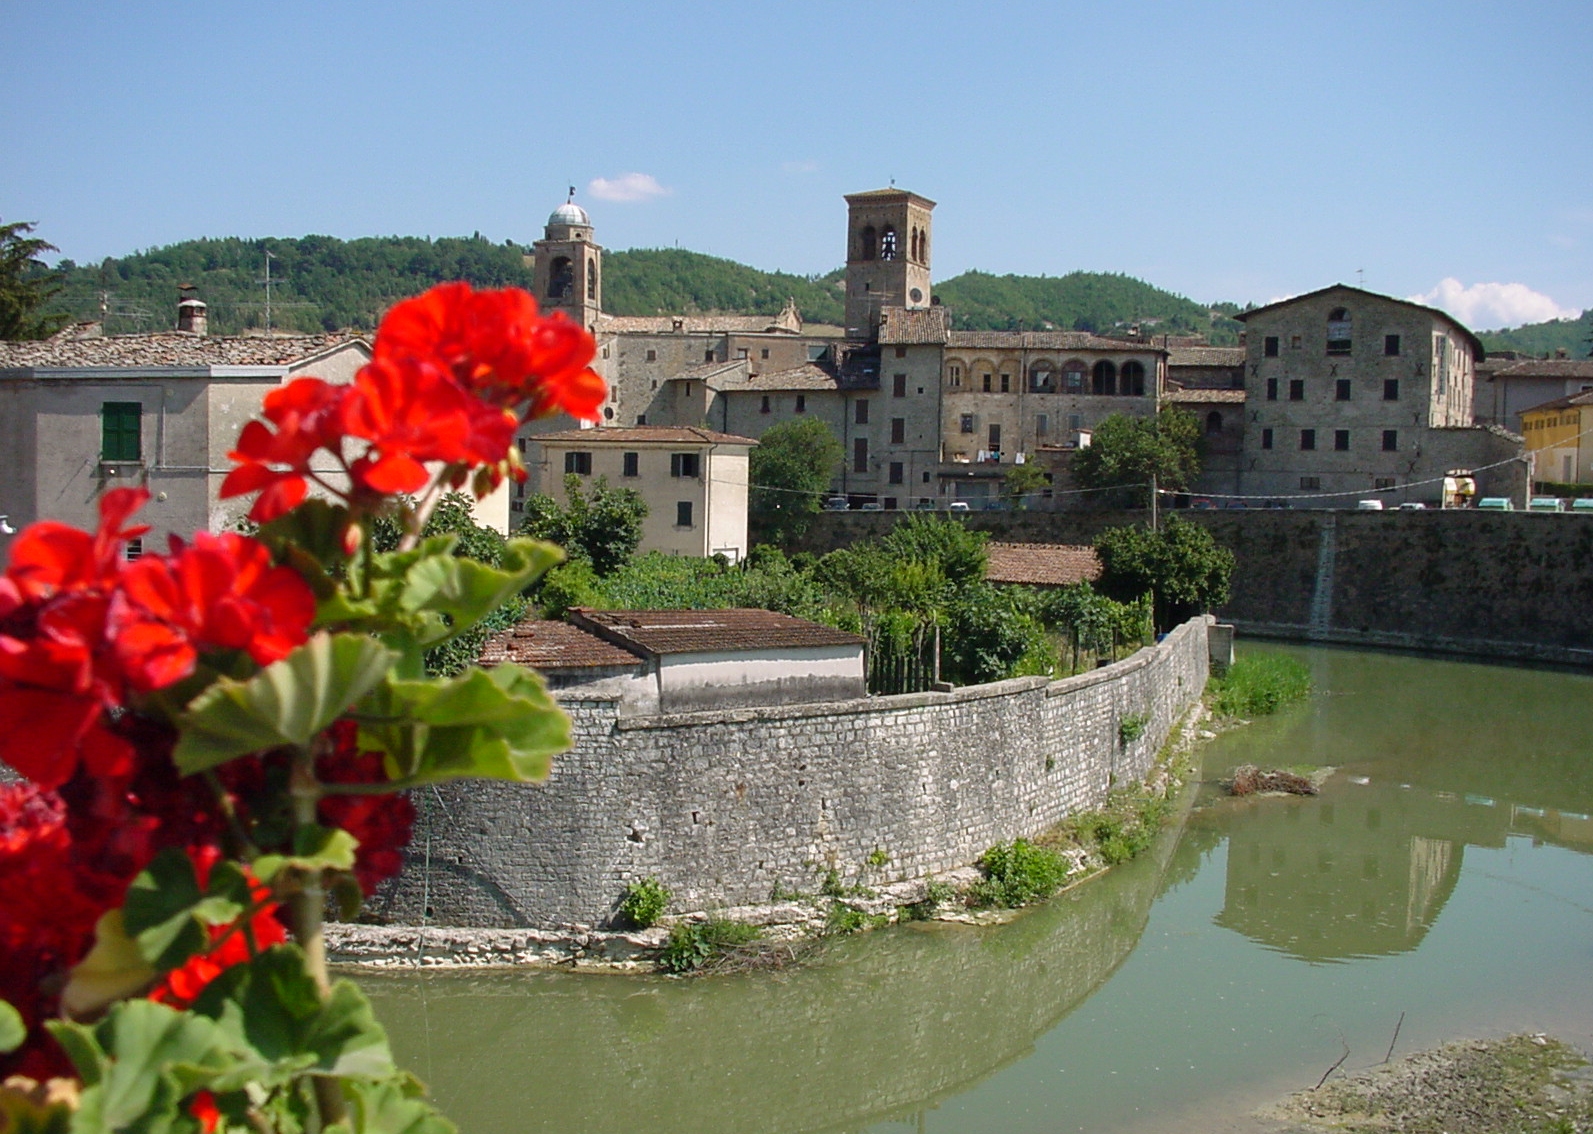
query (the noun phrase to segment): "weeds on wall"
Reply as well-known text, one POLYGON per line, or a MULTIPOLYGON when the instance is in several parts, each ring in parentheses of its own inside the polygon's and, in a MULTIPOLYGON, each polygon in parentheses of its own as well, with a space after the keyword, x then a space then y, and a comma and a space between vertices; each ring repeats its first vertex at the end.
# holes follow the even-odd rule
POLYGON ((1069 862, 1057 851, 1020 838, 1009 844, 995 844, 982 855, 977 864, 984 877, 967 891, 968 904, 972 906, 1014 908, 1047 898, 1056 892, 1066 880, 1069 872, 1069 862))
POLYGON ((631 925, 638 929, 646 929, 655 924, 667 907, 671 896, 669 890, 651 876, 629 885, 619 905, 619 914, 631 925))
POLYGON ((1123 746, 1127 746, 1140 738, 1144 733, 1149 722, 1148 713, 1125 714, 1119 721, 1118 729, 1119 741, 1123 746))
POLYGON ((683 922, 672 927, 669 937, 658 959, 658 967, 665 973, 683 974, 701 970, 718 962, 733 950, 758 940, 762 933, 759 927, 723 918, 712 918, 704 922, 683 922))
POLYGON ((1276 653, 1251 653, 1237 660, 1222 674, 1212 674, 1208 688, 1208 698, 1213 714, 1219 717, 1254 717, 1273 713, 1286 704, 1306 698, 1313 688, 1309 667, 1292 656, 1276 653))

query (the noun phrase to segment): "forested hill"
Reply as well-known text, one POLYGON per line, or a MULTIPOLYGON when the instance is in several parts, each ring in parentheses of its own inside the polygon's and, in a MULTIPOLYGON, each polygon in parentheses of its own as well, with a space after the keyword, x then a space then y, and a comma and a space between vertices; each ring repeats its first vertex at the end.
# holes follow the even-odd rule
POLYGON ((1205 334, 1216 344, 1235 344, 1241 325, 1229 318, 1240 306, 1229 303, 1208 307, 1123 274, 1076 272, 1061 276, 997 276, 973 270, 937 284, 934 292, 954 313, 954 326, 959 329, 1084 330, 1103 333, 1137 324, 1149 334, 1205 334))
POLYGON ((1571 358, 1583 358, 1593 356, 1593 309, 1587 309, 1579 318, 1547 321, 1507 330, 1477 332, 1479 338, 1488 352, 1512 350, 1530 355, 1547 356, 1563 349, 1571 358))

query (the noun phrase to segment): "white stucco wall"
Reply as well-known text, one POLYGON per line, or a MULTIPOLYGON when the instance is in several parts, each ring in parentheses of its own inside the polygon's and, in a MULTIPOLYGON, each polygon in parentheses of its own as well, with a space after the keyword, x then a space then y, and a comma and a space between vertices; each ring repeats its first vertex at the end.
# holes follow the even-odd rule
POLYGON ((758 650, 733 650, 665 655, 659 659, 659 685, 663 711, 668 712, 732 704, 776 704, 864 696, 863 652, 861 644, 833 646, 758 650))

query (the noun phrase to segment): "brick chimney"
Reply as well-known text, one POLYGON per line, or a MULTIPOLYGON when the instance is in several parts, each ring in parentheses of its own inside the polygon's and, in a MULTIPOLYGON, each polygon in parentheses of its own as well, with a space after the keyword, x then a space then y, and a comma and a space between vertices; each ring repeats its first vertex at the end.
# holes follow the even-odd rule
POLYGON ((176 329, 180 332, 203 336, 207 334, 207 305, 194 294, 196 290, 195 286, 190 284, 179 285, 181 297, 178 304, 177 321, 176 329))

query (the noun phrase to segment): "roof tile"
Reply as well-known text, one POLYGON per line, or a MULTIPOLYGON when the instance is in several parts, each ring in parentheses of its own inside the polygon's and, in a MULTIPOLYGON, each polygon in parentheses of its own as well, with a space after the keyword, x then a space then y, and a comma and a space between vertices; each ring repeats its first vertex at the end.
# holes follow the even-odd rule
POLYGON ((574 624, 602 633, 611 641, 642 653, 663 654, 795 648, 864 644, 863 637, 817 623, 762 609, 600 611, 579 607, 569 613, 574 624))

